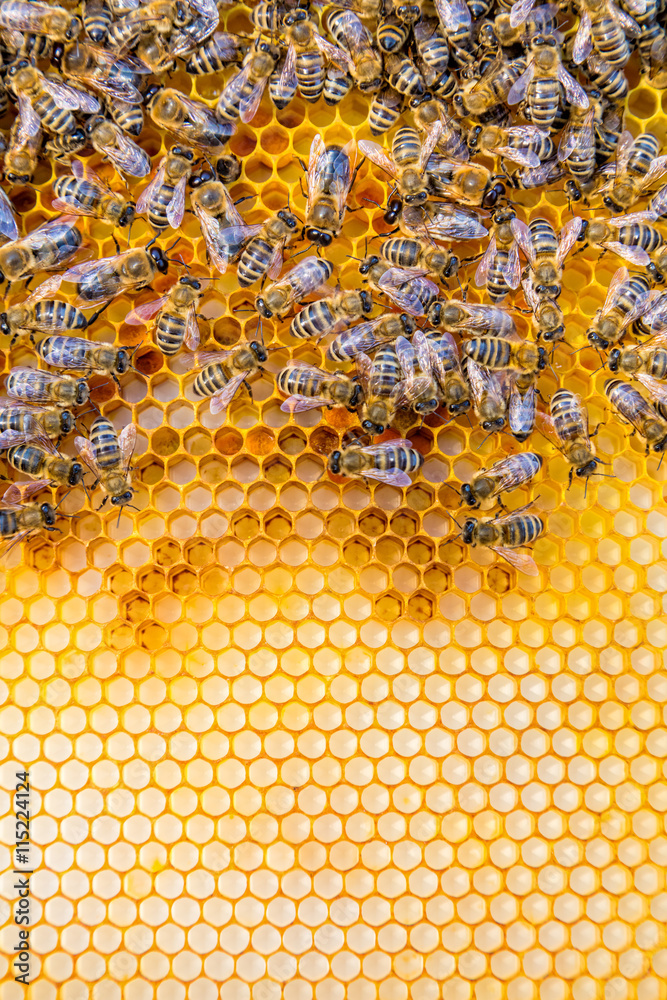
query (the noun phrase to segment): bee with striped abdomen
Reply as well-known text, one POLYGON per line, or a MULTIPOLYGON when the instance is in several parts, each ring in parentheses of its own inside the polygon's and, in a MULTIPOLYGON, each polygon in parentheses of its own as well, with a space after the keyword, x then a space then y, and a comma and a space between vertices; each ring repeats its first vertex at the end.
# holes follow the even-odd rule
POLYGON ((472 332, 480 336, 512 336, 517 330, 511 313, 504 308, 489 304, 464 302, 456 299, 435 302, 428 311, 428 322, 434 327, 457 332, 461 334, 472 332))
POLYGON ((331 453, 328 460, 328 469, 332 474, 355 478, 374 479, 385 484, 400 487, 411 486, 410 474, 417 472, 423 463, 423 456, 411 447, 411 442, 403 439, 397 439, 377 445, 363 445, 358 441, 331 453))
POLYGON ((53 202, 53 207, 60 211, 93 217, 109 223, 114 226, 124 227, 130 225, 135 216, 135 206, 119 193, 115 192, 92 171, 79 160, 75 160, 72 165, 72 176, 60 176, 53 182, 53 191, 56 196, 53 202))
POLYGON ((331 11, 327 17, 327 28, 340 48, 349 54, 349 71, 353 77, 357 86, 363 94, 378 90, 382 83, 382 60, 373 46, 373 37, 354 11, 344 9, 331 11))
POLYGON ((651 302, 650 283, 643 274, 629 274, 627 268, 621 267, 616 271, 611 280, 603 307, 597 310, 587 333, 587 339, 591 345, 605 349, 619 341, 629 326, 647 310, 651 302))
POLYGON ((667 380, 667 333, 663 332, 654 336, 644 343, 615 349, 610 352, 608 366, 611 372, 615 373, 620 372, 624 374, 635 376, 644 374, 660 380, 667 380))
POLYGON ((6 78, 6 85, 17 97, 22 130, 29 135, 35 136, 41 129, 50 133, 59 134, 72 133, 77 127, 77 122, 72 113, 73 110, 80 110, 88 114, 96 114, 99 110, 99 102, 89 94, 46 76, 25 58, 9 66, 6 78))
POLYGON ((439 394, 442 405, 446 407, 451 417, 468 411, 470 407, 470 391, 462 371, 458 348, 454 337, 446 330, 425 330, 425 337, 430 355, 432 370, 439 389, 439 394))
MULTIPOLYGON (((423 206, 417 205, 405 205, 398 221, 400 230, 407 236, 441 241, 479 239, 484 237, 488 234, 476 211, 470 208, 454 206, 444 202, 440 203, 431 202, 423 206)), ((391 224, 391 217, 386 214, 385 221, 391 224)))
POLYGON ((123 130, 115 123, 101 116, 96 116, 87 122, 85 129, 86 141, 102 156, 108 158, 119 173, 124 173, 132 177, 146 177, 150 172, 151 164, 150 159, 146 152, 124 134, 123 130))
POLYGON ((667 156, 658 156, 660 149, 660 143, 656 136, 651 133, 645 133, 633 139, 631 132, 624 132, 618 142, 615 166, 609 171, 611 175, 601 190, 605 193, 603 199, 604 205, 614 211, 627 212, 667 171, 667 156))
POLYGON ((472 338, 463 344, 464 355, 491 371, 511 370, 517 374, 520 388, 528 388, 533 384, 538 375, 547 365, 547 355, 545 349, 521 338, 517 333, 512 337, 496 337, 472 338))
POLYGON ((250 40, 241 36, 227 32, 216 32, 191 53, 186 64, 186 72, 197 75, 219 72, 231 64, 242 63, 250 48, 250 40))
POLYGON ((482 69, 481 75, 466 79, 453 98, 452 102, 455 114, 462 118, 471 118, 479 122, 482 117, 494 112, 499 106, 505 104, 513 86, 519 79, 526 69, 526 60, 522 57, 513 60, 497 59, 482 69))
POLYGON ((614 407, 622 417, 630 423, 645 441, 647 453, 651 450, 658 452, 667 451, 667 417, 651 402, 647 401, 635 387, 617 379, 605 382, 605 393, 614 407))
POLYGON ((334 361, 349 362, 354 361, 360 352, 367 354, 371 353, 377 348, 388 341, 395 341, 398 336, 410 336, 415 330, 414 320, 406 314, 388 313, 342 331, 334 339, 327 347, 327 358, 334 361))
POLYGON ((298 224, 297 218, 288 210, 281 210, 265 222, 255 225, 243 224, 220 230, 215 243, 208 247, 212 263, 220 273, 225 273, 229 262, 237 259, 237 279, 241 287, 247 287, 267 276, 272 279, 279 277, 283 263, 283 253, 286 246, 294 237, 298 224))
POLYGON ((636 221, 637 216, 629 215, 607 220, 599 219, 583 220, 578 240, 586 245, 598 246, 614 253, 633 264, 647 266, 653 263, 654 270, 660 271, 660 256, 652 261, 651 254, 663 247, 664 241, 662 234, 651 224, 642 220, 636 221))
POLYGON ((175 229, 180 226, 185 210, 185 187, 191 177, 194 159, 193 150, 175 144, 163 158, 153 179, 142 192, 137 202, 136 209, 138 214, 146 214, 151 225, 156 231, 161 231, 170 226, 175 229))
POLYGON ((535 576, 539 575, 539 570, 532 557, 525 553, 516 552, 515 549, 532 543, 540 537, 546 528, 543 521, 538 515, 525 513, 530 508, 530 504, 520 509, 495 518, 480 520, 473 518, 466 519, 462 531, 462 537, 465 544, 488 547, 518 570, 528 575, 535 576))
POLYGON ((403 96, 387 86, 383 88, 374 94, 369 109, 368 122, 372 135, 379 135, 388 131, 397 124, 400 117, 403 105, 403 96))
POLYGON ((20 117, 17 117, 12 124, 3 163, 4 176, 11 184, 25 184, 31 181, 37 166, 40 151, 42 143, 42 135, 40 130, 36 135, 29 135, 21 125, 20 117))
POLYGON ((294 303, 317 291, 325 289, 327 282, 333 274, 333 264, 315 257, 309 257, 303 259, 277 281, 269 284, 255 300, 255 307, 260 316, 269 319, 275 317, 282 319, 289 313, 294 303))
POLYGON ((58 485, 73 487, 81 482, 84 470, 81 464, 70 458, 60 455, 50 439, 41 434, 37 440, 28 435, 24 435, 24 442, 10 447, 6 456, 8 463, 19 472, 37 479, 47 480, 58 485))
POLYGON ((342 147, 335 145, 326 145, 321 135, 316 135, 311 145, 307 173, 307 195, 306 220, 302 236, 312 243, 322 247, 328 247, 340 232, 346 209, 347 199, 353 179, 355 148, 354 140, 342 147))
POLYGON ((486 285, 489 298, 494 304, 502 301, 512 288, 513 291, 519 286, 521 278, 521 270, 517 243, 512 225, 516 220, 515 212, 511 208, 496 210, 493 216, 493 228, 488 246, 477 268, 475 275, 475 283, 478 287, 486 285))
POLYGON ((384 15, 377 25, 376 36, 377 44, 381 51, 387 54, 395 53, 402 49, 410 36, 410 25, 402 21, 392 12, 384 15))
POLYGON ((550 400, 550 417, 539 411, 537 415, 540 428, 562 453, 570 465, 569 482, 570 486, 575 473, 579 478, 587 478, 596 473, 597 467, 603 461, 595 457, 595 450, 590 438, 588 424, 588 414, 580 397, 568 390, 560 388, 556 391, 550 400))
POLYGON ((639 33, 638 24, 610 0, 576 0, 576 5, 579 9, 580 19, 578 28, 574 38, 572 53, 574 63, 579 66, 594 51, 610 66, 617 68, 624 67, 630 58, 631 48, 626 35, 636 37, 639 33))
POLYGON ((81 249, 83 241, 82 235, 75 227, 76 218, 71 215, 63 215, 50 220, 25 236, 4 244, 0 248, 0 282, 6 280, 8 284, 31 277, 39 272, 60 269, 81 249))
POLYGON ((472 61, 473 50, 472 33, 472 20, 469 8, 462 0, 435 0, 435 7, 440 23, 451 48, 452 57, 458 65, 464 67, 469 65, 472 61))
POLYGON ((230 125, 239 118, 245 123, 252 121, 256 114, 267 83, 280 57, 280 49, 267 42, 257 40, 254 48, 247 56, 242 69, 227 83, 220 96, 216 109, 216 113, 221 121, 230 125))
POLYGON ((428 136, 436 123, 440 123, 441 127, 435 150, 443 156, 463 162, 469 160, 469 152, 463 131, 453 119, 449 116, 446 103, 429 93, 419 97, 415 97, 410 103, 415 126, 428 136))
POLYGON ((202 102, 186 97, 179 91, 173 88, 167 88, 156 84, 149 87, 144 96, 146 109, 157 126, 173 134, 181 143, 198 147, 207 150, 218 150, 225 145, 234 131, 235 125, 229 120, 222 121, 202 102))
POLYGON ((109 344, 90 341, 83 338, 60 336, 47 336, 39 342, 36 348, 38 355, 50 366, 63 369, 85 369, 90 372, 102 373, 112 377, 118 385, 118 375, 123 374, 131 367, 130 356, 126 350, 109 344))
POLYGON ((439 296, 439 287, 425 276, 428 272, 423 269, 409 269, 393 266, 374 255, 361 259, 358 272, 363 275, 374 290, 387 296, 400 309, 412 316, 424 316, 439 296))
POLYGON ((6 390, 11 399, 37 406, 55 406, 68 409, 85 404, 89 398, 89 388, 85 378, 76 378, 58 373, 45 371, 26 367, 13 367, 6 378, 6 390))
POLYGON ((113 15, 110 9, 103 0, 84 0, 82 7, 82 17, 83 31, 92 42, 98 45, 103 45, 106 40, 109 27, 113 20, 113 15))
MULTIPOLYGON (((63 165, 69 167, 72 161, 72 157, 79 153, 89 144, 84 128, 78 127, 73 133, 66 135, 55 135, 43 141, 42 154, 55 165, 63 165)), ((39 137, 41 143, 42 137, 40 132, 39 137)))
POLYGON ((83 307, 102 304, 125 292, 141 290, 149 285, 157 273, 167 274, 169 260, 162 249, 149 243, 146 248, 137 247, 111 257, 85 263, 74 267, 65 272, 63 279, 75 283, 77 291, 76 305, 83 307))
POLYGON ((180 278, 167 294, 154 301, 139 305, 126 316, 125 322, 131 325, 141 325, 157 314, 155 325, 155 343, 163 354, 171 356, 177 353, 184 344, 191 351, 196 351, 199 345, 200 337, 196 310, 203 293, 200 281, 187 275, 180 278))
POLYGON ((290 334, 299 339, 318 338, 337 331, 341 326, 350 324, 368 314, 372 311, 373 303, 370 293, 365 290, 359 291, 336 291, 332 296, 312 302, 295 315, 290 324, 290 334))
POLYGON ((46 297, 56 291, 60 283, 60 278, 46 280, 24 301, 8 308, 0 314, 0 332, 12 338, 9 346, 12 347, 19 336, 29 335, 32 341, 36 332, 48 334, 76 330, 82 330, 87 327, 88 321, 84 313, 68 303, 46 297))
POLYGON ((74 416, 71 411, 52 406, 35 406, 6 397, 0 397, 0 448, 6 448, 28 439, 38 439, 45 436, 57 442, 70 433, 74 426, 74 416))
POLYGON ((490 372, 485 368, 476 363, 472 358, 465 358, 464 372, 467 377, 473 402, 475 413, 483 429, 488 432, 500 431, 505 425, 508 415, 509 393, 509 374, 505 371, 490 372))
POLYGON ((322 407, 344 406, 352 412, 360 405, 363 399, 363 391, 361 385, 342 372, 332 373, 301 361, 292 361, 278 373, 277 382, 278 389, 289 397, 280 405, 283 412, 297 412, 322 407))
POLYGON ((281 77, 281 83, 288 88, 296 84, 301 95, 305 100, 313 102, 318 100, 324 90, 326 64, 327 60, 347 72, 351 63, 348 54, 327 40, 317 31, 314 23, 306 10, 298 8, 285 15, 283 19, 284 32, 288 42, 288 49, 281 77))
POLYGON ((435 375, 431 346, 422 329, 417 329, 414 334, 411 342, 400 336, 396 339, 395 346, 402 373, 400 406, 411 410, 422 418, 436 411, 441 404, 440 384, 435 375))
POLYGON ((136 443, 137 433, 136 426, 131 422, 117 435, 112 423, 105 417, 100 415, 93 422, 90 429, 90 439, 79 436, 75 438, 75 445, 81 457, 97 478, 93 490, 99 483, 105 494, 100 510, 109 499, 113 506, 121 508, 129 504, 134 494, 134 490, 131 484, 130 464, 136 443))
POLYGON ((24 2, 24 0, 6 0, 0 6, 0 30, 44 37, 54 41, 70 41, 79 35, 82 25, 80 19, 58 5, 36 2, 24 2))
POLYGON ((549 221, 542 218, 532 220, 528 226, 520 220, 514 219, 510 224, 515 239, 527 258, 529 266, 527 279, 530 283, 534 296, 538 299, 556 300, 561 296, 562 284, 563 264, 568 254, 578 239, 582 226, 582 218, 575 217, 565 224, 558 237, 549 221))
POLYGON ((572 200, 577 201, 581 200, 583 194, 591 191, 597 168, 596 151, 596 138, 594 126, 596 117, 596 107, 582 109, 572 106, 568 123, 560 137, 558 153, 558 160, 567 170, 571 178, 565 185, 565 191, 572 200))
POLYGON ((537 409, 537 389, 533 381, 522 377, 519 373, 513 372, 510 376, 510 391, 507 420, 510 433, 520 442, 525 441, 533 431, 535 425, 537 409))
POLYGON ((470 483, 463 484, 461 488, 461 500, 469 506, 477 508, 483 503, 495 500, 502 494, 532 481, 542 468, 543 461, 540 455, 533 452, 525 452, 503 458, 487 469, 483 468, 474 474, 470 483))
POLYGON ((436 278, 443 283, 458 272, 459 265, 459 258, 443 247, 439 247, 425 240, 400 237, 384 240, 382 247, 382 257, 392 266, 402 269, 415 269, 436 278))
POLYGON ((132 105, 141 105, 143 97, 138 85, 148 68, 129 55, 120 56, 84 42, 77 42, 66 46, 60 44, 55 47, 51 62, 68 78, 73 78, 85 86, 90 87, 114 102, 125 102, 132 105))
POLYGON ((399 197, 408 205, 419 205, 427 201, 429 193, 428 177, 425 172, 428 161, 442 132, 442 123, 436 122, 432 127, 430 132, 424 139, 416 129, 404 126, 398 129, 393 138, 391 156, 387 155, 383 148, 376 143, 365 140, 360 141, 359 148, 362 153, 383 170, 396 179, 396 187, 399 197))
POLYGON ((27 539, 41 529, 51 532, 55 530, 56 516, 56 509, 49 503, 30 502, 30 498, 51 485, 49 480, 42 480, 38 482, 29 482, 13 483, 8 487, 0 501, 0 557, 4 558, 15 545, 27 539))
POLYGON ((199 399, 210 399, 210 410, 212 414, 224 413, 241 385, 246 382, 251 377, 262 372, 261 365, 267 360, 268 354, 263 344, 255 341, 248 343, 243 343, 230 350, 198 353, 193 357, 197 367, 197 372, 193 386, 194 395, 199 399))
POLYGON ((364 400, 361 412, 361 427, 370 434, 381 434, 391 425, 403 398, 402 375, 400 363, 395 346, 391 344, 385 344, 378 349, 373 360, 361 352, 357 356, 356 361, 360 379, 364 390, 364 400))
POLYGON ((540 128, 549 129, 556 121, 564 93, 569 103, 581 108, 589 108, 589 99, 582 87, 563 66, 558 41, 553 35, 535 35, 530 40, 530 58, 527 69, 512 86, 507 98, 508 105, 516 105, 525 98, 531 122, 540 128))
POLYGON ((533 125, 502 127, 477 125, 472 128, 468 137, 468 144, 471 152, 501 157, 526 168, 538 168, 542 162, 552 158, 555 151, 553 143, 548 134, 533 125))
POLYGON ((390 86, 397 92, 407 98, 412 99, 423 96, 427 90, 426 81, 413 61, 406 54, 393 54, 385 56, 385 76, 390 86))
POLYGON ((505 191, 504 185, 496 181, 487 168, 477 163, 466 163, 447 159, 437 154, 433 154, 428 161, 427 170, 431 190, 437 195, 464 206, 492 208, 505 191))

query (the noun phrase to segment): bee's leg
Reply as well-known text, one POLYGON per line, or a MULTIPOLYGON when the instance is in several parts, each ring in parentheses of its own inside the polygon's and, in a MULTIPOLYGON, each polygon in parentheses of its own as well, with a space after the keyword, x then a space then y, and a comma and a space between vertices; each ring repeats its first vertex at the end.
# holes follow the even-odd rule
POLYGON ((251 387, 248 381, 244 379, 243 384, 251 396, 252 396, 252 392, 251 387))
POLYGON ((356 180, 356 178, 361 167, 366 161, 365 155, 360 162, 356 167, 353 173, 350 184, 350 190, 353 187, 356 180))
POLYGON ((116 253, 120 253, 120 245, 114 233, 112 236, 116 249, 116 253))
POLYGON ((105 496, 102 502, 98 508, 98 511, 102 509, 106 503, 108 498, 109 497, 105 496))
POLYGON ((99 317, 108 307, 111 301, 112 300, 108 300, 105 304, 88 318, 87 322, 86 329, 94 323, 99 317))
MULTIPOLYGON (((31 275, 26 281, 23 289, 27 291, 35 276, 31 275)), ((7 289, 8 290, 9 289, 9 285, 8 284, 7 289)))
POLYGON ((574 470, 571 466, 569 473, 568 485, 568 489, 571 488, 572 484, 574 470))
POLYGON ((599 430, 602 425, 601 421, 595 428, 594 430, 589 432, 589 437, 592 438, 596 436, 599 430))
MULTIPOLYGON (((302 180, 303 179, 299 178, 299 185, 301 193, 304 199, 308 198, 307 197, 306 192, 305 194, 303 187, 302 180)), ((300 159, 299 161, 304 169, 305 169, 303 162, 300 159)))

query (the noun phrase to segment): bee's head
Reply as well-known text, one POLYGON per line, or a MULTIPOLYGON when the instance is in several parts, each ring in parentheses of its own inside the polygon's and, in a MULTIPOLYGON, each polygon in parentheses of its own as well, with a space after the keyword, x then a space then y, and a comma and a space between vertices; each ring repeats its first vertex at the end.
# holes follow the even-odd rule
POLYGON ((478 521, 474 518, 469 518, 464 523, 462 531, 462 538, 465 544, 469 544, 473 541, 474 531, 478 521))
POLYGON ((133 496, 133 490, 128 490, 122 494, 115 496, 111 497, 111 504, 115 506, 122 506, 129 503, 133 496))
POLYGON ((42 516, 44 525, 47 526, 54 526, 56 519, 56 512, 52 505, 48 503, 41 504, 39 509, 42 516))
POLYGON ((79 484, 83 476, 83 466, 77 462, 73 462, 70 471, 68 478, 68 485, 73 487, 79 484))
POLYGON ((254 341, 249 344, 250 349, 255 355, 257 359, 260 363, 266 362, 268 355, 266 348, 259 341, 254 341))
POLYGON ((330 471, 334 474, 338 474, 340 470, 341 450, 335 450, 330 454, 328 463, 330 471))
POLYGON ((621 354, 621 350, 617 348, 612 350, 609 356, 608 361, 608 366, 610 371, 614 373, 618 373, 621 354))

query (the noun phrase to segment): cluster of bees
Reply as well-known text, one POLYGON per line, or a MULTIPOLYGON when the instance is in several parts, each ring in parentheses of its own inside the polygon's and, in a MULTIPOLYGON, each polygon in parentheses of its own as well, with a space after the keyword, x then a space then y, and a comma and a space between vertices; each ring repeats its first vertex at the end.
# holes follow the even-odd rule
MULTIPOLYGON (((219 415, 269 358, 261 327, 288 319, 294 344, 327 340, 328 369, 293 359, 276 376, 287 412, 344 405, 360 419, 328 459, 329 473, 406 487, 424 459, 404 437, 373 441, 407 420, 476 418, 488 434, 504 431, 523 444, 538 429, 553 441, 571 466, 569 480, 601 474, 582 400, 566 387, 553 392, 546 412, 538 408, 538 380, 566 336, 568 322, 559 304, 565 261, 577 245, 615 254, 638 270, 619 267, 587 336, 615 376, 604 389, 611 404, 656 453, 667 449, 667 292, 667 245, 658 225, 667 215, 667 162, 656 136, 621 130, 628 83, 624 68, 633 55, 651 87, 667 87, 667 38, 663 0, 566 0, 536 6, 532 0, 342 0, 330 4, 262 2, 249 9, 247 33, 217 31, 226 5, 211 0, 88 0, 73 5, 0 0, 1 114, 13 106, 16 115, 3 144, 5 186, 30 184, 41 157, 58 165, 51 205, 60 214, 20 237, 8 191, 0 188, 0 279, 12 285, 51 272, 32 293, 0 314, 0 333, 31 345, 49 369, 12 368, 0 406, 0 446, 10 467, 32 480, 11 483, 0 506, 0 534, 8 548, 38 529, 55 530, 58 508, 35 497, 48 486, 98 488, 120 512, 134 497, 130 468, 137 430, 131 423, 120 433, 99 413, 74 441, 78 460, 59 453, 60 442, 81 422, 76 409, 89 404, 91 374, 116 380, 133 367, 129 351, 84 336, 115 297, 142 291, 171 270, 186 268, 161 297, 135 305, 125 322, 150 326, 156 346, 194 377, 193 393, 219 415), (377 139, 337 144, 315 135, 307 164, 304 220, 288 205, 264 221, 249 226, 230 191, 243 166, 225 146, 241 123, 252 123, 266 89, 278 110, 296 98, 336 104, 354 89, 368 96, 368 128, 377 139), (379 251, 358 259, 358 286, 346 290, 337 285, 326 251, 341 234, 358 170, 368 160, 392 181, 379 251), (239 287, 256 287, 257 338, 227 351, 200 351, 199 311, 210 280, 234 265, 239 287), (149 242, 100 260, 89 260, 77 216, 86 216, 129 231, 136 216, 144 216, 155 234, 149 242), (562 184, 570 206, 582 206, 558 234, 546 218, 520 219, 519 192, 562 184), (156 242, 183 222, 187 197, 200 226, 210 272, 196 277, 187 263, 156 242), (182 65, 192 75, 213 74, 219 95, 206 104, 169 86, 169 75, 182 65), (172 144, 155 169, 141 143, 145 114, 172 144), (522 287, 533 336, 522 338, 506 300, 522 287), (111 187, 80 159, 92 151, 111 164, 124 186, 111 187), (469 302, 459 277, 472 261, 485 302, 469 302), (479 255, 462 258, 454 245, 482 240, 479 255), (616 215, 583 219, 584 212, 608 209, 616 215), (55 298, 63 283, 71 289, 68 299, 55 298), (640 343, 621 343, 631 328, 640 343), (287 248, 296 261, 283 270, 287 248)), ((466 544, 487 546, 525 573, 539 572, 525 548, 545 530, 542 519, 527 508, 507 513, 501 497, 538 476, 543 461, 534 451, 519 451, 480 471, 458 491, 461 504, 502 513, 459 525, 466 544)))

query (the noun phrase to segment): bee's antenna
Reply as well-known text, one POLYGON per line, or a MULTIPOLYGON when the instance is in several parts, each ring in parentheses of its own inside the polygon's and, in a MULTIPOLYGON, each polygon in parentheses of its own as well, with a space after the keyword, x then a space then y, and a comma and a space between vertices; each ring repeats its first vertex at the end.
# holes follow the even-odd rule
MULTIPOLYGON (((178 243, 181 239, 180 235, 170 246, 165 249, 167 253, 173 249, 178 243)), ((150 243, 147 245, 150 246, 150 243)))

